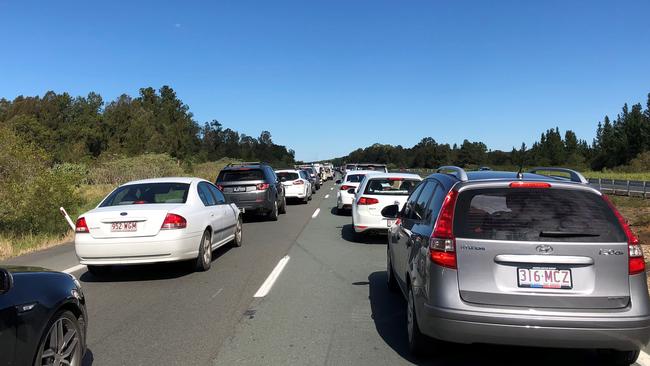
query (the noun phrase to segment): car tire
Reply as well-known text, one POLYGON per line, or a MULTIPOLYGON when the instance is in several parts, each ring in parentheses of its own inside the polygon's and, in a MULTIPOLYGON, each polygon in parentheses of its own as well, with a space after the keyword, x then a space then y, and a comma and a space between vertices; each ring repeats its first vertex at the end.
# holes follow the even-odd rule
POLYGON ((234 248, 235 247, 241 247, 243 242, 243 220, 241 216, 242 215, 240 215, 237 220, 234 236, 233 243, 234 248))
POLYGON ((415 356, 421 356, 424 352, 427 339, 425 335, 420 332, 417 322, 417 317, 415 309, 415 301, 413 291, 409 285, 407 304, 407 324, 408 344, 409 352, 415 356))
POLYGON ((639 356, 640 352, 639 350, 632 351, 628 351, 608 350, 601 353, 607 365, 618 366, 628 366, 634 364, 637 360, 639 356))
POLYGON ((274 201, 273 207, 271 211, 267 214, 267 218, 272 221, 277 221, 278 219, 278 206, 277 201, 274 201))
POLYGON ((283 197, 282 201, 282 205, 279 208, 279 214, 286 214, 286 209, 287 205, 286 202, 286 197, 283 197))
POLYGON ((58 359, 67 361, 70 366, 81 366, 84 352, 84 342, 82 330, 78 318, 71 312, 66 310, 57 312, 48 323, 38 345, 36 357, 34 361, 35 366, 47 365, 52 364, 56 355, 58 359), (62 334, 64 339, 69 336, 72 337, 67 344, 62 345, 61 350, 57 345, 56 349, 51 349, 50 344, 58 342, 52 342, 51 338, 53 331, 57 334, 62 334), (46 352, 53 355, 50 357, 43 357, 46 352), (69 352, 68 357, 63 356, 69 352))
POLYGON ((210 231, 206 229, 203 234, 201 238, 201 242, 199 244, 199 249, 198 256, 195 261, 195 271, 199 272, 203 272, 209 270, 211 266, 212 256, 211 240, 211 236, 210 231))
POLYGON ((392 264, 391 254, 390 249, 387 249, 387 286, 389 290, 389 291, 394 293, 398 291, 399 287, 394 272, 392 264))
POLYGON ((97 277, 101 277, 107 275, 111 270, 111 266, 106 266, 88 265, 87 268, 88 272, 90 272, 93 276, 97 277))
POLYGON ((304 204, 307 204, 310 199, 310 196, 306 195, 305 194, 305 198, 304 196, 301 202, 304 204))

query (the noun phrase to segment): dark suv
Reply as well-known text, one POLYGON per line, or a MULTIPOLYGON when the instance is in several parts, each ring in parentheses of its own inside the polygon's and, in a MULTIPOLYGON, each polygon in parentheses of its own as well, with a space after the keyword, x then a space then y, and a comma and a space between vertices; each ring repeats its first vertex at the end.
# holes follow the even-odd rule
POLYGON ((216 180, 216 186, 222 191, 228 202, 235 203, 240 210, 245 213, 250 212, 267 215, 270 220, 277 220, 279 214, 284 214, 286 211, 286 201, 283 187, 272 167, 265 163, 249 162, 250 163, 230 164, 221 171, 216 180))
POLYGON ((645 263, 641 246, 624 219, 607 197, 589 185, 583 176, 572 170, 557 168, 537 168, 527 173, 487 171, 468 172, 456 167, 444 167, 425 179, 412 193, 400 213, 397 205, 388 206, 381 212, 384 217, 397 220, 388 233, 387 274, 389 288, 402 291, 407 300, 407 327, 409 347, 415 353, 427 346, 424 335, 440 340, 461 343, 485 343, 545 347, 602 349, 609 365, 629 365, 634 363, 640 351, 650 341, 650 301, 646 284, 645 263))

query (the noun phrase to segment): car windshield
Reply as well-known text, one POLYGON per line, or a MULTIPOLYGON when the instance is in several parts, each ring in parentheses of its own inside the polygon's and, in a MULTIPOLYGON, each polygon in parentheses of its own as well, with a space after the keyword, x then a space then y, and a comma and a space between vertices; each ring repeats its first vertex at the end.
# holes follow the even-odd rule
POLYGON ((119 206, 137 204, 155 204, 184 203, 186 202, 190 184, 183 183, 144 183, 142 184, 135 184, 122 186, 114 191, 101 203, 100 207, 119 206))
POLYGON ((240 168, 242 169, 237 169, 221 171, 217 179, 218 182, 245 181, 264 180, 264 175, 261 169, 240 168))
POLYGON ((293 180, 299 179, 299 177, 298 173, 294 172, 276 172, 276 174, 281 181, 283 177, 286 181, 293 180))
POLYGON ((363 179, 365 176, 365 174, 353 174, 351 175, 347 175, 346 180, 346 182, 356 183, 360 183, 363 179))
POLYGON ((455 213, 454 232, 457 237, 467 238, 518 241, 560 241, 625 242, 626 238, 615 215, 604 200, 594 193, 578 190, 550 189, 527 189, 496 188, 467 190, 459 195, 455 213))
POLYGON ((390 195, 407 196, 412 192, 419 182, 418 180, 412 179, 408 179, 396 177, 397 178, 373 178, 368 181, 364 193, 372 195, 390 195))

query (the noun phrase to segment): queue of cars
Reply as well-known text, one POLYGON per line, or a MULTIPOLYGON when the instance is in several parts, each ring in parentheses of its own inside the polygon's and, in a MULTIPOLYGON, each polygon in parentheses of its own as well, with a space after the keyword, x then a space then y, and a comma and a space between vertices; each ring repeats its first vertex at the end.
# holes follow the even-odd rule
POLYGON ((598 349, 607 365, 632 365, 650 340, 650 305, 643 253, 639 242, 624 219, 605 195, 590 186, 583 176, 572 170, 556 168, 536 168, 527 173, 492 171, 484 168, 471 173, 457 167, 443 167, 424 179, 406 175, 357 170, 360 165, 348 165, 337 200, 354 195, 352 203, 352 221, 355 232, 381 231, 387 234, 387 284, 390 290, 401 293, 406 300, 408 347, 414 355, 428 349, 445 350, 444 342, 467 344, 484 343, 523 346, 598 349), (347 180, 356 175, 361 176, 354 186, 347 180))
MULTIPOLYGON (((93 209, 79 216, 75 226, 75 251, 80 263, 86 265, 89 272, 96 276, 106 275, 113 266, 163 262, 186 261, 197 271, 207 271, 211 266, 213 250, 225 245, 241 246, 243 242, 243 215, 247 213, 263 215, 270 220, 278 220, 278 215, 286 212, 288 198, 308 203, 316 189, 309 171, 300 169, 273 170, 268 164, 256 162, 228 165, 218 175, 214 183, 198 178, 178 177, 156 178, 129 182, 121 185, 111 192, 93 209)), ((86 348, 86 335, 88 320, 85 298, 79 282, 73 275, 34 267, 6 266, 0 269, 0 365, 66 365, 81 366, 86 348)))

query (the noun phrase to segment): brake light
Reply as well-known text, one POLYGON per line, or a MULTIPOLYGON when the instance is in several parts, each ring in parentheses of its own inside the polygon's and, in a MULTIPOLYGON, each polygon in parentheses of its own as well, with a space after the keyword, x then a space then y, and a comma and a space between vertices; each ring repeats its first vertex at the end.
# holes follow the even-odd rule
POLYGON ((645 272, 645 261, 642 248, 637 237, 632 231, 626 220, 611 201, 608 196, 602 195, 603 198, 610 208, 611 208, 624 231, 628 244, 628 267, 630 276, 631 275, 645 272))
POLYGON ((389 176, 388 181, 400 181, 404 180, 404 178, 398 177, 390 177, 389 176))
POLYGON ((86 221, 84 217, 79 217, 77 221, 76 220, 75 231, 77 233, 89 233, 89 229, 87 225, 86 221))
POLYGON ((355 189, 356 187, 348 185, 343 185, 339 188, 341 189, 339 190, 346 191, 350 189, 355 189))
POLYGON ((375 198, 367 197, 360 197, 357 203, 359 205, 369 205, 378 204, 379 202, 379 200, 375 198))
POLYGON ((527 182, 517 181, 519 182, 514 182, 510 183, 509 187, 512 188, 530 188, 535 189, 546 188, 550 188, 552 187, 550 183, 540 182, 527 182))
POLYGON ((165 218, 163 223, 161 227, 161 230, 172 229, 179 229, 186 228, 187 224, 187 222, 185 218, 181 216, 176 214, 168 213, 165 218))
POLYGON ((303 181, 299 179, 300 180, 296 180, 292 183, 295 185, 303 185, 304 183, 304 181, 303 181))
POLYGON ((446 196, 443 203, 430 240, 429 247, 430 257, 433 262, 441 266, 454 269, 457 268, 455 246, 455 238, 453 232, 453 223, 456 200, 459 192, 452 190, 446 196))
POLYGON ((257 190, 265 190, 269 188, 270 184, 266 183, 260 183, 256 185, 257 190))

